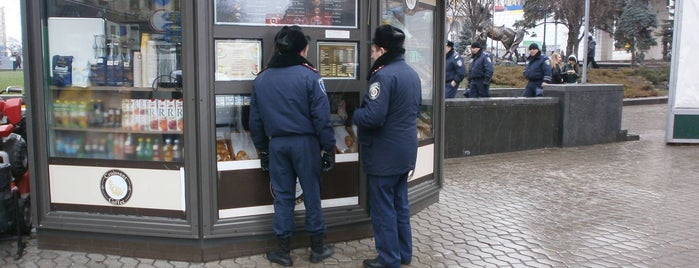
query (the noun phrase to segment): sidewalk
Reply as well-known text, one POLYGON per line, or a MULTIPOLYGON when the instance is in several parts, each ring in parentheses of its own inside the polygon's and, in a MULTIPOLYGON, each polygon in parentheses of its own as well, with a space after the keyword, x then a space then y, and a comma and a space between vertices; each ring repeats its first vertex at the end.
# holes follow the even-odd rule
MULTIPOLYGON (((445 182, 440 201, 412 217, 414 256, 411 267, 696 267, 699 253, 699 145, 666 145, 664 139, 667 104, 624 106, 622 128, 640 136, 640 141, 635 141, 571 148, 555 148, 461 158, 447 159, 444 164, 445 182)), ((192 263, 37 249, 37 240, 31 238, 25 256, 17 262, 12 259, 14 244, 10 241, 0 242, 0 267, 272 267, 262 254, 205 263, 192 263)), ((376 256, 372 238, 335 244, 337 253, 323 264, 311 265, 308 261, 308 249, 297 249, 292 252, 296 267, 360 267, 363 259, 376 256)))

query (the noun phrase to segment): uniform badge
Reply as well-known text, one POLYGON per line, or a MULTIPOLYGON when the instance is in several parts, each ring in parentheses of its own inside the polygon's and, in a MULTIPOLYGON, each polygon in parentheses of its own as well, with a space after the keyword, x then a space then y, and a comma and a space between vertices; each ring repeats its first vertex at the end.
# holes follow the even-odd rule
POLYGON ((319 85, 320 88, 325 95, 327 95, 325 86, 322 78, 321 77, 318 81, 319 85))
POLYGON ((380 84, 379 82, 375 82, 370 85, 370 86, 368 94, 369 94, 369 98, 372 100, 376 100, 379 97, 380 93, 380 84))
POLYGON ((545 63, 547 66, 550 65, 550 60, 547 59, 545 62, 545 63))
POLYGON ((458 66, 461 67, 463 65, 462 60, 458 60, 457 63, 458 66))
POLYGON ((486 59, 490 64, 492 62, 490 57, 486 57, 486 59))

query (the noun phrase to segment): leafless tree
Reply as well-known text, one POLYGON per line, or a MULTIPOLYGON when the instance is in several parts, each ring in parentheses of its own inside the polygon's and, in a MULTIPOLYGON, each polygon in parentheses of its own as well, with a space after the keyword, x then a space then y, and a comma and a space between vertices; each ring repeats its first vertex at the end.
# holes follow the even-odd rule
MULTIPOLYGON (((584 7, 585 1, 581 0, 527 0, 524 4, 524 20, 516 24, 528 28, 533 28, 545 18, 547 18, 547 22, 560 24, 568 28, 566 55, 569 55, 578 50, 578 45, 584 36, 582 32, 582 26, 584 22, 584 7)), ((614 24, 621 14, 624 4, 624 0, 591 0, 590 25, 592 29, 597 28, 612 33, 614 24)))
MULTIPOLYGON (((491 11, 493 10, 494 0, 447 0, 446 3, 447 15, 452 17, 447 19, 448 23, 448 32, 452 31, 455 24, 451 23, 458 17, 463 17, 470 22, 470 25, 478 26, 481 21, 492 19, 491 11)), ((476 27, 471 27, 471 35, 473 38, 477 38, 476 31, 477 31, 476 27)), ((462 29, 457 29, 455 30, 459 31, 462 29)))

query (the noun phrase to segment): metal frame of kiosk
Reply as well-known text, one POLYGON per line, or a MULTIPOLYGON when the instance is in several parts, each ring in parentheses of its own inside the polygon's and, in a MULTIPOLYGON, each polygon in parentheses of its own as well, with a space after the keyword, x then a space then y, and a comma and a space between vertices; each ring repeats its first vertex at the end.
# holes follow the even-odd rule
MULTIPOLYGON (((267 174, 261 171, 254 149, 249 141, 246 107, 255 73, 265 66, 273 52, 273 37, 282 25, 300 24, 312 39, 308 60, 319 69, 328 90, 336 136, 337 166, 324 175, 322 199, 328 232, 326 240, 333 243, 372 236, 367 200, 367 188, 353 136, 355 129, 345 115, 358 105, 367 87, 366 79, 370 65, 370 42, 373 31, 381 23, 389 23, 408 30, 406 60, 418 69, 423 83, 423 110, 419 119, 419 145, 417 167, 408 185, 412 214, 438 201, 442 182, 444 106, 443 101, 444 75, 444 2, 435 0, 327 1, 297 0, 284 10, 259 13, 260 7, 275 1, 218 0, 198 1, 174 0, 143 0, 104 2, 85 0, 22 1, 25 56, 25 80, 30 158, 32 212, 39 248, 104 253, 128 256, 189 261, 206 261, 261 253, 273 248, 272 217, 273 210, 267 174), (133 59, 131 72, 144 74, 130 82, 97 75, 102 67, 115 77, 118 72, 101 65, 101 53, 118 46, 133 59), (69 59, 73 61, 72 84, 66 83, 60 67, 69 59), (91 50, 85 56, 71 45, 91 50), (93 44, 69 42, 83 38, 93 44), (126 145, 144 149, 136 154, 126 145), (79 31, 65 31, 72 27, 86 27, 79 31), (152 67, 157 69, 155 75, 144 70, 152 67), (107 41, 95 37, 103 34, 107 41)), ((292 247, 308 246, 303 229, 303 207, 299 204, 296 215, 298 234, 292 238, 292 247)), ((127 76, 122 62, 121 77, 127 76)))

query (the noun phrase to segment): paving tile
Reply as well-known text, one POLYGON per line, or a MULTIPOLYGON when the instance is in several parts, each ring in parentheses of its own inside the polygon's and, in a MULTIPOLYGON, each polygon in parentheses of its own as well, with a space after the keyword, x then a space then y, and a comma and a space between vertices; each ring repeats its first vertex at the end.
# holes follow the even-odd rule
MULTIPOLYGON (((678 267, 696 267, 699 254, 699 202, 699 145, 667 145, 664 140, 667 105, 641 105, 623 107, 622 128, 642 136, 639 141, 604 144, 571 148, 551 148, 444 160, 444 179, 439 202, 412 216, 414 254, 410 267, 678 267)), ((15 262, 12 241, 0 241, 0 267, 279 267, 269 263, 262 254, 202 263, 194 263, 124 257, 111 255, 38 249, 36 237, 32 234, 26 238, 27 246, 23 258, 15 262)), ((310 264, 307 248, 292 250, 292 256, 296 267, 361 267, 362 259, 375 258, 374 239, 367 239, 335 243, 336 254, 320 264, 310 264)))

